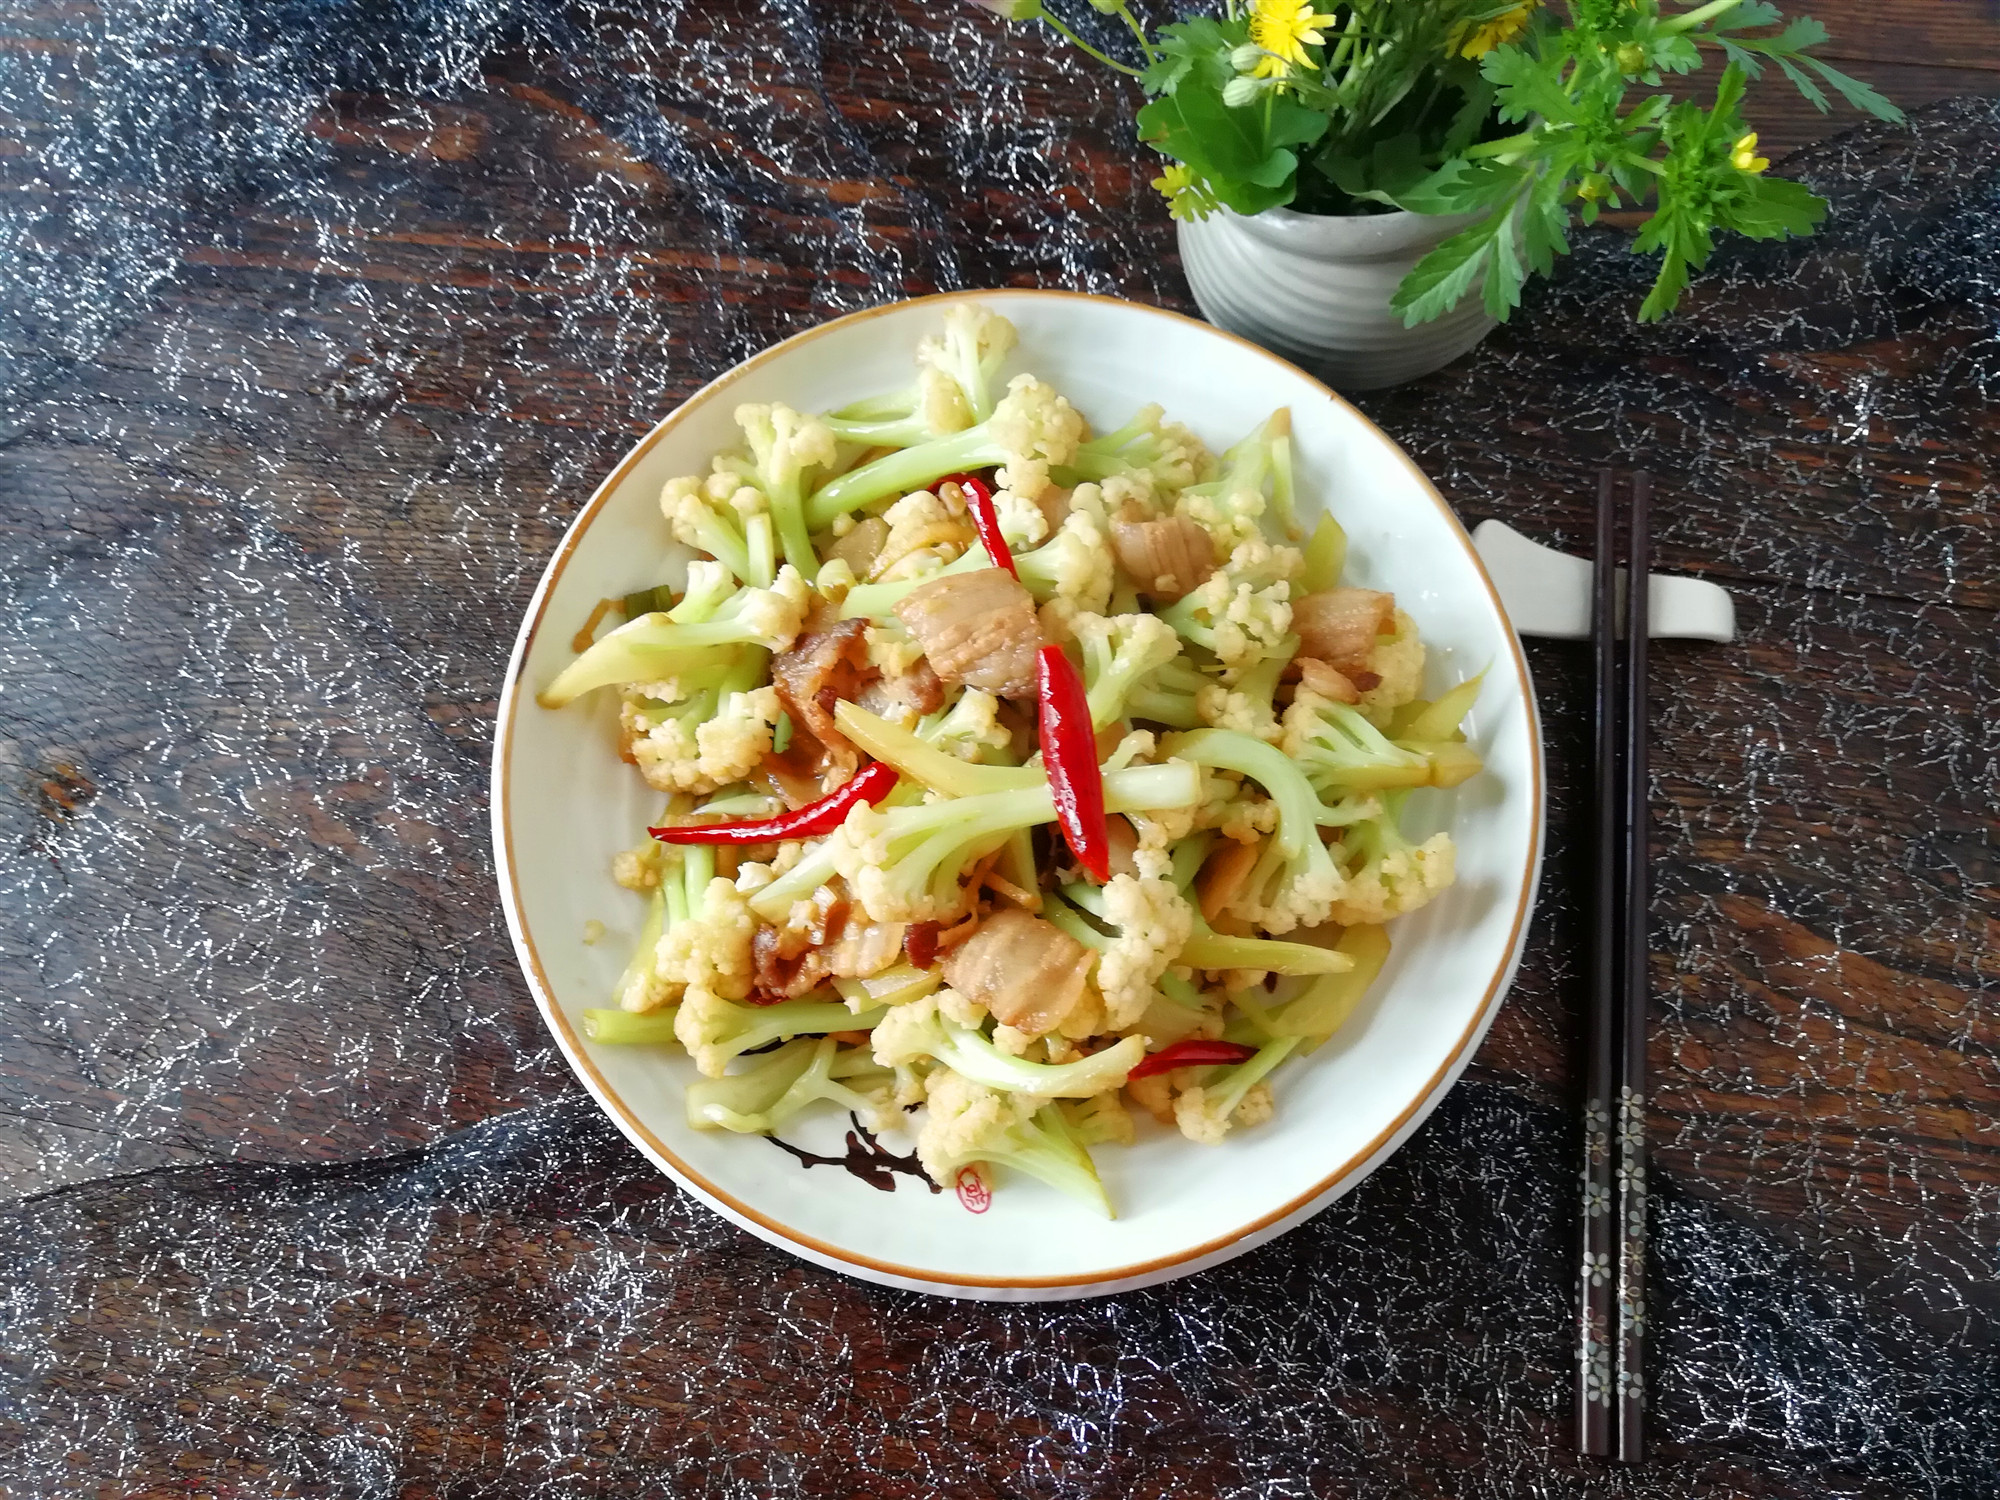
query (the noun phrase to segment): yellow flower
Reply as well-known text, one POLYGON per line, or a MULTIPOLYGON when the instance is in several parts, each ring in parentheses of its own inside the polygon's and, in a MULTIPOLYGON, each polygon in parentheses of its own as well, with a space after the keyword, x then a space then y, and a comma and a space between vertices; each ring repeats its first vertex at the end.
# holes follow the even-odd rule
POLYGON ((1481 23, 1472 30, 1460 47, 1460 55, 1469 59, 1479 58, 1495 47, 1511 41, 1525 29, 1536 0, 1527 0, 1522 4, 1504 14, 1481 23))
POLYGON ((1753 174, 1762 172, 1770 166, 1769 159, 1755 155, 1758 137, 1755 131, 1745 134, 1734 143, 1731 154, 1731 162, 1740 171, 1753 174))
POLYGON ((1315 13, 1309 0, 1255 0, 1249 31, 1251 40, 1266 52, 1253 71, 1255 77, 1283 77, 1291 65, 1308 66, 1311 62, 1304 48, 1309 45, 1321 45, 1324 39, 1321 28, 1335 23, 1335 15, 1315 13))
POLYGON ((1150 185, 1166 198, 1172 219, 1182 221, 1205 219, 1219 205, 1205 184, 1186 164, 1174 163, 1164 169, 1162 175, 1151 180, 1150 185))

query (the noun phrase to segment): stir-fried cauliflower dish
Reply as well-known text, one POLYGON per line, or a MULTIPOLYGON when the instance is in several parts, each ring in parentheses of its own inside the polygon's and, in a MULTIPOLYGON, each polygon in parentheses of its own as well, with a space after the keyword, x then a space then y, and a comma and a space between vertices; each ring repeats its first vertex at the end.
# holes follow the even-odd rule
POLYGON ((1332 518, 1298 524, 1289 413, 1281 409, 1220 454, 1151 405, 1103 433, 1034 374, 1003 375, 1016 330, 993 312, 961 302, 919 346, 909 388, 814 416, 777 404, 738 407, 743 444, 663 488, 660 575, 674 573, 668 540, 693 551, 682 581, 602 603, 540 703, 557 710, 589 694, 615 694, 621 757, 665 800, 658 824, 615 862, 614 877, 650 905, 612 1006, 585 1013, 599 1042, 681 1047, 702 1076, 685 1091, 694 1128, 773 1135, 804 1111, 830 1105, 874 1132, 908 1132, 924 1172, 943 1186, 1026 1173, 1111 1213, 1091 1149, 1133 1140, 1142 1115, 1205 1145, 1270 1118, 1284 1074, 1340 1028, 1388 957, 1388 923, 1432 900, 1454 880, 1453 840, 1405 836, 1403 807, 1415 788, 1457 786, 1482 766, 1460 728, 1480 679, 1424 700, 1425 646, 1393 595, 1342 583, 1346 538, 1332 518))

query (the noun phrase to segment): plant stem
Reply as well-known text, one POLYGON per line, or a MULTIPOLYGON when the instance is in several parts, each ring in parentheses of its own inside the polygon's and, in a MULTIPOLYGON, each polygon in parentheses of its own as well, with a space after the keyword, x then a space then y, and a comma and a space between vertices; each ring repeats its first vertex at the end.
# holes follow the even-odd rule
POLYGON ((1136 20, 1126 5, 1120 4, 1118 13, 1132 32, 1148 62, 1156 60, 1155 50, 1148 38, 1144 29, 1136 20))
POLYGON ((1659 32, 1665 34, 1681 33, 1735 8, 1743 0, 1710 0, 1707 4, 1664 22, 1657 28, 1659 32))
POLYGON ((1461 154, 1466 158, 1495 157, 1507 160, 1509 153, 1517 153, 1533 143, 1537 132, 1531 130, 1496 140, 1480 143, 1467 147, 1461 154))
MULTIPOLYGON (((1076 34, 1055 16, 1045 11, 1041 19, 1074 46, 1101 63, 1127 76, 1138 77, 1142 71, 1119 62, 1093 46, 1076 34)), ((1738 0, 1730 0, 1731 4, 1738 0)))

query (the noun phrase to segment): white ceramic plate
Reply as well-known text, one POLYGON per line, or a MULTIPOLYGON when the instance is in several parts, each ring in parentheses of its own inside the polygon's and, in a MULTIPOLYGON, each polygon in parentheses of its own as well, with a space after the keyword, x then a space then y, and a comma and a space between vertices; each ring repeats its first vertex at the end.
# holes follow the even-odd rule
MULTIPOLYGON (((738 402, 779 400, 815 412, 910 383, 914 347, 953 297, 922 298, 851 315, 794 337, 732 369, 672 413, 634 447, 589 500, 557 551, 525 617, 501 697, 495 748, 493 814, 499 886, 521 964, 546 1019, 579 1077, 634 1143, 673 1178, 739 1226, 814 1263, 888 1285, 977 1298, 1056 1299, 1109 1293, 1168 1280, 1237 1256, 1296 1224, 1351 1188, 1413 1132, 1459 1075, 1494 1016, 1518 959, 1539 873, 1544 785, 1532 690, 1518 642, 1462 527, 1407 456, 1348 404, 1286 362, 1211 326, 1148 307, 1055 291, 964 293, 1011 318, 1021 336, 1010 366, 1048 379, 1104 431, 1155 400, 1220 452, 1280 405, 1291 407, 1304 517, 1327 504, 1350 535, 1349 581, 1394 591, 1430 643, 1429 689, 1490 669, 1468 726, 1488 769, 1411 811, 1426 826, 1450 826, 1458 842, 1458 883, 1438 901, 1392 927, 1394 954, 1366 1001, 1333 1041, 1275 1074, 1276 1118, 1205 1148, 1142 1120, 1138 1145, 1095 1152, 1120 1217, 1110 1222, 1037 1182, 1007 1174, 984 1212, 904 1176, 890 1195, 834 1167, 807 1168, 765 1139, 688 1129, 680 1095, 693 1065, 676 1050, 603 1047, 581 1040, 580 1011, 604 1004, 642 918, 642 901, 610 880, 612 854, 635 843, 662 800, 616 757, 611 693, 554 713, 533 698, 571 656, 570 642, 597 600, 672 579, 679 566, 656 500, 668 477, 706 471, 709 456, 739 441, 731 415, 738 402), (594 947, 582 941, 592 918, 610 929, 594 947)), ((804 1121, 787 1138, 825 1154, 841 1155, 845 1118, 804 1121)))

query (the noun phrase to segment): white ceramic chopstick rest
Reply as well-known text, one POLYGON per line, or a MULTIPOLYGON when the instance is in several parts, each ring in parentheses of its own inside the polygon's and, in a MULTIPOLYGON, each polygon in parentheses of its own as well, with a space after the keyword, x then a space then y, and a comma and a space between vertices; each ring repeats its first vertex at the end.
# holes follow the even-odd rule
MULTIPOLYGON (((1496 587, 1510 619, 1519 635, 1567 639, 1587 639, 1590 635, 1592 562, 1536 543, 1500 521, 1488 519, 1473 531, 1473 543, 1496 587)), ((1727 643, 1735 637, 1735 612, 1731 595, 1717 584, 1685 577, 1649 573, 1648 637, 1688 638, 1727 643)), ((1624 570, 1618 570, 1622 596, 1624 570)))

